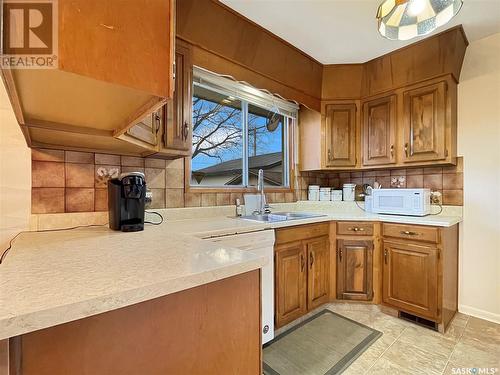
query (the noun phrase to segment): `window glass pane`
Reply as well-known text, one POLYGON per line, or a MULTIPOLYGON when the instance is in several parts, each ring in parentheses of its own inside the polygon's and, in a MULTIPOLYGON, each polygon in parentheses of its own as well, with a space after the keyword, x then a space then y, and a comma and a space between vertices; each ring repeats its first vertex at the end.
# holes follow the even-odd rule
POLYGON ((207 186, 242 185, 242 171, 243 143, 241 102, 233 97, 210 90, 194 84, 193 91, 193 141, 191 167, 191 186, 207 186))
POLYGON ((248 147, 249 186, 257 186, 258 169, 263 169, 264 173, 264 182, 265 186, 284 186, 284 143, 284 137, 285 117, 277 113, 249 104, 248 107, 248 147))

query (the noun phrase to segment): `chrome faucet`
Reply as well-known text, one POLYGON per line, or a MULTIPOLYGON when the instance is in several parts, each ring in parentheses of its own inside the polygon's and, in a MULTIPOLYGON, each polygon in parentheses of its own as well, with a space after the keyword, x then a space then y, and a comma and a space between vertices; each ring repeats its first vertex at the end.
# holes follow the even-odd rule
POLYGON ((269 206, 266 202, 264 190, 264 171, 261 169, 259 169, 258 174, 257 189, 260 196, 260 205, 259 207, 258 214, 262 215, 263 214, 268 214, 271 212, 269 206))

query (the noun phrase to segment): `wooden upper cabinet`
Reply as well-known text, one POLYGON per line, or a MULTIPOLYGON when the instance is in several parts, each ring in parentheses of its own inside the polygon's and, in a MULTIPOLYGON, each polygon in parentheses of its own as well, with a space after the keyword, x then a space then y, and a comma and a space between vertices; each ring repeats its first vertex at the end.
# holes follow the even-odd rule
POLYGON ((173 99, 166 104, 167 114, 164 131, 164 148, 173 150, 188 151, 191 149, 192 141, 191 137, 192 127, 192 61, 190 48, 179 40, 176 45, 175 62, 176 75, 175 80, 175 90, 173 99))
POLYGON ((371 300, 373 297, 373 241, 369 240, 350 240, 339 239, 337 242, 337 299, 362 300, 371 300))
POLYGON ((308 290, 307 307, 310 310, 324 303, 328 302, 329 295, 330 273, 329 239, 327 235, 313 240, 307 241, 306 244, 308 263, 308 290))
POLYGON ((372 100, 363 103, 362 126, 362 157, 363 165, 368 166, 372 166, 394 164, 396 161, 395 151, 396 133, 396 95, 390 95, 390 96, 372 100))
POLYGON ((445 160, 450 150, 447 150, 447 131, 451 126, 447 117, 447 83, 443 81, 437 83, 429 84, 408 90, 403 93, 403 162, 410 162, 437 161, 445 160))
POLYGON ((59 69, 99 80, 124 86, 143 91, 159 97, 171 98, 173 91, 172 78, 172 65, 174 0, 139 1, 59 0, 59 41, 59 69))
POLYGON ((325 158, 327 167, 351 167, 356 165, 356 104, 327 104, 325 108, 325 133, 326 137, 325 142, 325 158))
POLYGON ((434 247, 413 244, 405 242, 395 242, 385 241, 383 249, 383 301, 384 303, 408 312, 433 320, 438 319, 438 249, 434 247))
POLYGON ((297 241, 281 245, 277 245, 275 249, 275 272, 276 304, 276 324, 278 328, 302 316, 307 310, 307 299, 306 254, 305 249, 301 241, 297 241))

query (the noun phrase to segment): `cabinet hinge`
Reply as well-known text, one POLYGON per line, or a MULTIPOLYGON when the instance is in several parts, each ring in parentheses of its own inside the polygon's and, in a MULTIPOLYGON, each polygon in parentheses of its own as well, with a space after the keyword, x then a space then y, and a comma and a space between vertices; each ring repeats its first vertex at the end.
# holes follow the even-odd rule
POLYGON ((445 157, 449 157, 448 156, 449 152, 448 154, 448 149, 445 149, 445 157))
POLYGON ((441 257, 441 249, 438 249, 437 254, 437 258, 440 259, 441 257))

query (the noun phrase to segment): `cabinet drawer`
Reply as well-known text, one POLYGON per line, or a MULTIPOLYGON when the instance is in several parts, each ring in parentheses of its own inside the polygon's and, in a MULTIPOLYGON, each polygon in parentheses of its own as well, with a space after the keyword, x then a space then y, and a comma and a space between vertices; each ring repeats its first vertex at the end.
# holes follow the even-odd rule
POLYGON ((364 235, 369 236, 373 235, 373 223, 361 222, 337 222, 337 235, 364 235))
POLYGON ((307 225, 294 226, 289 228, 279 229, 276 230, 276 244, 302 240, 327 235, 329 234, 329 222, 326 223, 307 225))
POLYGON ((393 224, 383 223, 383 237, 390 237, 420 241, 435 243, 439 243, 439 229, 435 227, 425 226, 420 226, 400 224, 393 224))

